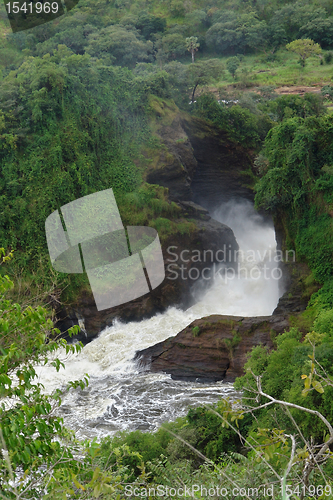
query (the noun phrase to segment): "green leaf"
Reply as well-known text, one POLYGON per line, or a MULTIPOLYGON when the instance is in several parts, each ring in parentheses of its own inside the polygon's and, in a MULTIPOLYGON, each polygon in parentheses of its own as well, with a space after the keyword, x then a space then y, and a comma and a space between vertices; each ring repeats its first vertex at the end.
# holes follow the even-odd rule
POLYGON ((318 381, 313 381, 312 384, 313 388, 319 393, 324 393, 324 390, 321 383, 318 381))

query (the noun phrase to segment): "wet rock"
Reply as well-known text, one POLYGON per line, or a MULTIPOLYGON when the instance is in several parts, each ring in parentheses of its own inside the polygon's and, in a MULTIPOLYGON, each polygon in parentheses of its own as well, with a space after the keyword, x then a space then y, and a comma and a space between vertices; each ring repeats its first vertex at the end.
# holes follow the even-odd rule
POLYGON ((137 352, 135 359, 140 364, 153 372, 163 372, 171 374, 173 379, 192 379, 233 382, 236 377, 243 375, 243 369, 248 354, 254 346, 261 344, 269 349, 273 349, 275 336, 283 332, 289 325, 288 320, 283 316, 270 316, 247 318, 231 316, 213 315, 195 321, 175 336, 148 348, 137 352))
MULTIPOLYGON (((227 226, 210 218, 206 209, 194 204, 189 204, 187 208, 183 208, 184 217, 187 209, 191 209, 193 229, 189 234, 181 234, 177 233, 170 235, 162 245, 166 276, 163 282, 150 293, 128 303, 112 308, 101 311, 97 310, 92 294, 89 289, 83 291, 69 307, 62 306, 57 313, 58 318, 57 327, 64 332, 69 328, 80 321, 85 330, 77 337, 84 343, 92 339, 106 327, 111 325, 116 318, 126 322, 143 320, 174 305, 185 309, 194 303, 193 288, 199 281, 205 268, 205 277, 210 275, 213 280, 212 272, 207 272, 208 268, 213 269, 214 263, 218 264, 221 259, 221 252, 225 252, 227 263, 230 249, 232 258, 237 254, 238 246, 232 230, 227 226)), ((209 286, 210 282, 208 278, 205 282, 205 286, 209 286)))
POLYGON ((178 112, 170 125, 161 125, 158 131, 158 134, 164 147, 162 149, 154 167, 148 169, 146 180, 148 183, 157 184, 169 188, 170 198, 174 200, 184 200, 191 201, 193 198, 193 193, 191 187, 192 180, 197 166, 197 162, 193 152, 193 147, 186 133, 183 128, 181 120, 182 115, 178 112))
POLYGON ((183 115, 181 123, 192 146, 197 165, 192 178, 191 187, 194 201, 210 209, 214 209, 222 203, 237 198, 247 199, 253 201, 254 195, 252 187, 253 181, 251 152, 246 150, 241 146, 227 138, 227 133, 222 131, 200 119, 183 115))

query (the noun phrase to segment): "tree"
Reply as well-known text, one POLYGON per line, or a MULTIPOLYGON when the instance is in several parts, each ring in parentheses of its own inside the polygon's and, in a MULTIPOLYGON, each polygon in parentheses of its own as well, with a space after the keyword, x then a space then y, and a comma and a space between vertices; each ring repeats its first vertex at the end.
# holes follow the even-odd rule
POLYGON ((234 79, 237 70, 239 66, 240 62, 239 58, 236 56, 228 59, 226 63, 227 69, 234 79))
POLYGON ((149 62, 151 58, 150 54, 153 47, 152 41, 143 41, 138 38, 138 32, 134 29, 128 29, 118 26, 109 26, 89 36, 89 44, 87 48, 87 53, 96 57, 105 59, 108 63, 113 62, 118 65, 125 66, 134 67, 138 61, 145 61, 149 62))
POLYGON ((209 47, 218 53, 234 53, 241 52, 241 34, 237 30, 238 25, 237 22, 236 17, 233 12, 232 15, 226 15, 224 22, 218 22, 213 25, 206 33, 206 42, 209 47))
POLYGON ((253 12, 244 13, 237 16, 234 11, 223 11, 214 24, 207 30, 206 37, 207 45, 219 53, 243 53, 248 49, 252 50, 267 45, 267 25, 265 21, 259 21, 255 13, 253 12))
POLYGON ((297 54, 300 58, 301 67, 305 66, 306 59, 312 56, 321 54, 321 48, 319 44, 310 39, 298 39, 286 45, 286 49, 297 54))
POLYGON ((191 53, 192 59, 192 63, 194 63, 194 60, 195 52, 198 51, 200 45, 198 42, 198 38, 193 36, 192 37, 186 38, 186 46, 187 50, 191 53))
POLYGON ((184 2, 180 0, 172 0, 170 5, 169 10, 173 17, 184 17, 185 13, 185 11, 184 2))
MULTIPOLYGON (((55 440, 59 436, 63 435, 62 419, 54 415, 54 409, 61 404, 60 389, 51 395, 45 395, 42 391, 43 386, 38 380, 35 368, 36 364, 45 364, 49 360, 58 371, 64 364, 53 354, 62 346, 67 353, 80 351, 82 344, 68 345, 65 340, 53 340, 60 332, 54 329, 51 320, 47 318, 47 311, 41 307, 34 308, 30 307, 23 308, 18 304, 14 303, 7 297, 14 284, 7 276, 0 276, 0 399, 6 398, 7 402, 0 405, 0 449, 7 451, 6 457, 3 450, 0 454, 5 460, 0 461, 0 482, 6 481, 9 476, 14 477, 15 469, 20 466, 24 466, 24 470, 31 466, 38 468, 41 464, 49 462, 62 456, 69 461, 73 455, 55 440)), ((0 264, 12 258, 12 253, 6 254, 4 249, 0 247, 0 264)), ((85 387, 88 380, 84 382, 76 382, 71 385, 85 387)), ((77 333, 78 328, 74 327, 69 333, 77 333)))
POLYGON ((207 13, 203 10, 194 10, 194 11, 187 13, 185 17, 185 22, 188 27, 187 30, 189 35, 192 36, 192 33, 200 33, 207 29, 208 23, 208 18, 207 13))
POLYGON ((188 82, 192 90, 192 94, 191 101, 194 102, 195 98, 195 94, 196 90, 199 85, 206 85, 214 78, 218 78, 221 74, 223 70, 220 60, 216 59, 211 59, 197 63, 194 63, 189 66, 187 72, 188 82))
POLYGON ((185 47, 185 39, 181 34, 177 33, 170 33, 158 38, 154 46, 157 48, 156 59, 160 64, 160 66, 168 60, 176 59, 184 56, 186 50, 185 47))
POLYGON ((156 33, 164 31, 166 26, 166 20, 161 17, 157 17, 149 14, 145 11, 143 11, 139 14, 138 19, 135 23, 135 27, 140 30, 141 34, 146 40, 150 40, 156 33))

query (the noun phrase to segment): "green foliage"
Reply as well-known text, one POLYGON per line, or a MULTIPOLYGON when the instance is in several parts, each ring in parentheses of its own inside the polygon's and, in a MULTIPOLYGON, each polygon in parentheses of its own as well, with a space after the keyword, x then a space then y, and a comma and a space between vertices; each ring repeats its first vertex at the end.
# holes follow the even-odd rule
POLYGON ((321 90, 321 94, 327 99, 332 100, 333 98, 333 87, 330 85, 324 85, 321 90))
POLYGON ((246 49, 252 49, 265 39, 266 26, 266 22, 259 20, 255 12, 251 11, 237 15, 233 10, 223 10, 215 12, 213 25, 207 30, 206 37, 206 44, 217 53, 244 53, 246 49))
MULTIPOLYGON (((65 389, 58 389, 51 394, 45 394, 43 386, 37 377, 36 366, 52 365, 57 371, 65 365, 59 357, 59 348, 62 356, 81 352, 82 344, 67 344, 65 340, 58 338, 60 332, 54 328, 44 308, 23 308, 6 297, 13 284, 7 276, 0 277, 0 467, 1 497, 10 499, 25 498, 59 499, 74 498, 88 498, 107 498, 117 490, 122 491, 124 482, 129 481, 131 472, 124 463, 134 461, 140 465, 139 481, 142 485, 147 479, 141 455, 125 446, 111 449, 106 460, 97 441, 78 442, 63 426, 63 419, 57 415, 57 409, 60 405, 63 391, 80 387, 82 389, 88 385, 88 375, 81 381, 70 382, 65 389)), ((1 249, 2 261, 11 257, 1 249)), ((69 334, 76 334, 79 327, 73 327, 69 334)))
POLYGON ((133 160, 145 135, 145 108, 146 90, 137 84, 127 70, 108 68, 94 65, 89 56, 74 55, 66 47, 59 47, 55 55, 29 59, 15 72, 2 81, 0 91, 1 100, 4 111, 2 115, 2 133, 0 189, 2 203, 0 226, 1 238, 7 248, 25 249, 26 254, 38 255, 46 246, 44 231, 45 220, 52 211, 74 199, 110 187, 117 193, 133 191, 140 182, 140 174, 133 160), (19 115, 12 112, 17 105, 21 110, 19 115))
POLYGON ((156 60, 159 64, 162 70, 163 63, 170 60, 182 58, 186 51, 186 43, 185 39, 183 35, 179 33, 168 33, 162 37, 157 39, 155 45, 157 49, 156 56, 156 60))
MULTIPOLYGON (((240 452, 242 448, 242 444, 237 434, 232 429, 225 425, 219 414, 224 414, 226 407, 226 403, 222 400, 212 407, 213 411, 208 407, 201 407, 190 409, 187 416, 189 428, 194 429, 197 437, 195 444, 195 448, 205 455, 209 459, 216 461, 225 453, 240 452)), ((238 424, 240 432, 245 435, 251 421, 250 417, 246 416, 245 418, 240 420, 238 424)), ((234 420, 234 425, 236 425, 234 420)))
MULTIPOLYGON (((155 458, 159 458, 165 451, 172 437, 165 431, 159 430, 156 434, 144 433, 142 431, 124 432, 112 438, 103 438, 101 446, 101 457, 104 463, 110 462, 110 456, 114 450, 122 446, 127 446, 131 452, 136 452, 138 455, 130 455, 126 458, 125 458, 123 463, 129 467, 133 472, 133 478, 139 476, 142 462, 150 461, 155 458)), ((113 457, 113 462, 116 457, 113 457)))
POLYGON ((331 36, 333 25, 331 16, 327 16, 327 12, 324 6, 320 7, 317 3, 306 5, 301 2, 293 2, 283 6, 275 12, 272 18, 272 25, 276 30, 276 37, 280 38, 280 43, 283 43, 282 40, 290 42, 293 40, 304 39, 311 39, 318 43, 319 42, 324 47, 331 46, 331 36))
POLYGON ((324 59, 326 64, 330 64, 333 58, 333 51, 326 51, 324 54, 324 59))
POLYGON ((123 66, 134 67, 137 61, 149 61, 149 54, 152 50, 153 46, 151 41, 141 41, 137 36, 135 30, 126 29, 125 27, 115 26, 110 26, 89 36, 89 44, 86 50, 88 54, 101 59, 108 64, 112 63, 123 66))
POLYGON ((309 307, 314 307, 318 311, 324 309, 333 308, 333 278, 329 278, 331 279, 326 280, 321 289, 313 294, 309 302, 309 307))
POLYGON ((185 9, 182 1, 180 0, 171 0, 170 7, 170 12, 172 16, 176 18, 180 17, 184 17, 185 13, 185 9))
MULTIPOLYGON (((267 162, 265 173, 256 186, 256 204, 270 210, 274 210, 280 213, 284 212, 288 230, 293 236, 293 240, 298 256, 307 260, 313 272, 315 279, 322 283, 330 283, 333 273, 332 258, 333 252, 332 219, 328 213, 332 202, 332 176, 327 172, 332 160, 331 131, 332 118, 327 116, 316 118, 290 118, 272 129, 267 136, 263 153, 267 162)), ((329 285, 315 295, 314 300, 320 299, 331 303, 329 285)))
POLYGON ((256 116, 246 108, 239 105, 235 105, 231 107, 223 105, 223 103, 219 104, 213 96, 209 95, 203 95, 198 98, 194 111, 197 116, 207 119, 227 133, 230 139, 246 147, 253 148, 257 148, 271 127, 272 123, 267 116, 261 114, 260 111, 256 116))
MULTIPOLYGON (((68 460, 73 458, 71 451, 63 446, 56 438, 65 437, 61 418, 53 414, 54 410, 61 402, 61 391, 57 390, 53 395, 46 395, 42 393, 43 385, 38 380, 35 368, 37 364, 45 365, 48 361, 58 371, 64 365, 56 355, 56 351, 61 347, 68 353, 76 353, 80 351, 81 344, 69 345, 63 340, 53 340, 55 335, 59 335, 60 331, 53 329, 53 323, 48 319, 46 310, 40 307, 34 308, 28 307, 24 309, 19 305, 6 298, 10 289, 14 286, 7 276, 0 277, 0 397, 2 401, 0 405, 0 429, 1 447, 9 453, 6 458, 3 450, 0 462, 0 476, 3 481, 7 480, 13 470, 20 466, 37 468, 42 464, 57 460, 61 455, 68 460)), ((80 386, 84 387, 87 383, 87 378, 84 382, 80 381, 70 384, 74 387, 80 386)), ((77 333, 74 327, 69 333, 77 333)))
MULTIPOLYGON (((325 387, 325 391, 316 383, 304 393, 303 389, 305 376, 303 374, 308 373, 311 363, 313 348, 309 342, 302 342, 300 333, 297 328, 293 328, 276 337, 277 349, 269 354, 264 347, 260 346, 253 349, 251 356, 244 369, 249 373, 236 380, 235 389, 244 389, 244 404, 251 404, 253 400, 253 391, 255 384, 252 374, 261 375, 261 383, 264 392, 277 399, 286 401, 319 411, 330 421, 333 415, 332 394, 332 387, 325 387)), ((281 430, 290 431, 295 428, 283 410, 276 407, 272 408, 268 406, 256 412, 258 420, 253 424, 253 428, 273 428, 278 422, 281 430)), ((294 408, 290 408, 290 412, 307 439, 311 437, 317 441, 321 441, 325 426, 318 420, 314 425, 312 416, 294 408)), ((328 376, 332 376, 333 347, 332 336, 326 333, 321 336, 320 346, 316 348, 316 358, 328 376)), ((313 339, 320 335, 320 331, 327 330, 327 325, 332 316, 332 311, 322 314, 314 326, 317 331, 309 337, 313 339)))
POLYGON ((130 456, 123 461, 133 472, 132 479, 140 474, 141 460, 145 463, 148 471, 155 471, 152 463, 164 456, 174 466, 184 460, 196 467, 202 462, 195 453, 184 442, 185 441, 208 458, 217 461, 224 454, 242 450, 242 444, 239 437, 221 418, 220 413, 237 426, 242 433, 246 433, 251 421, 249 416, 236 420, 231 411, 231 404, 227 401, 222 401, 210 407, 201 407, 190 409, 186 417, 179 418, 174 422, 165 424, 155 433, 146 433, 139 431, 121 433, 112 438, 103 438, 101 446, 101 460, 107 462, 114 449, 125 446, 134 453, 139 452, 141 456, 130 456), (180 437, 182 441, 178 440, 176 436, 180 437))
MULTIPOLYGON (((272 0, 262 3, 252 2, 244 8, 244 2, 239 1, 231 3, 227 0, 206 3, 202 0, 197 0, 186 6, 179 0, 158 2, 154 0, 144 5, 138 1, 116 0, 93 3, 87 0, 53 23, 37 27, 32 32, 16 34, 8 37, 10 41, 1 52, 5 66, 19 62, 21 55, 19 51, 26 50, 32 55, 43 55, 57 48, 57 44, 64 44, 78 54, 83 54, 91 44, 90 50, 99 51, 95 41, 100 39, 104 60, 111 61, 115 55, 111 52, 116 51, 117 64, 134 64, 133 54, 137 54, 138 60, 147 57, 154 59, 157 55, 158 43, 161 38, 178 35, 184 38, 197 37, 202 53, 206 56, 212 52, 230 56, 251 51, 264 51, 267 58, 274 58, 276 50, 281 46, 298 39, 312 39, 326 49, 332 46, 333 23, 332 12, 329 2, 311 2, 308 6, 299 1, 288 3, 272 0), (113 34, 118 33, 118 39, 128 43, 128 57, 113 34), (154 44, 153 50, 147 52, 145 42, 154 44), (110 33, 110 45, 105 33, 110 33), (106 52, 109 43, 110 53, 106 52)), ((182 57, 182 53, 175 57, 182 57)))
POLYGON ((296 95, 289 95, 281 96, 261 105, 261 109, 269 114, 277 121, 281 121, 293 117, 297 117, 306 118, 310 116, 319 116, 325 114, 326 110, 323 104, 322 97, 311 93, 306 93, 303 97, 296 95))
POLYGON ((320 312, 320 313, 314 322, 313 326, 316 333, 324 335, 322 342, 328 341, 333 339, 333 308, 329 310, 324 310, 320 312))
POLYGON ((164 31, 166 27, 166 19, 160 16, 155 16, 150 14, 146 11, 141 11, 138 16, 136 23, 135 21, 135 26, 140 32, 143 37, 147 40, 152 40, 153 36, 164 31))
POLYGON ((226 65, 227 69, 232 76, 234 78, 235 78, 237 69, 238 69, 240 62, 239 58, 237 57, 232 57, 227 60, 226 65))
POLYGON ((319 44, 310 39, 298 39, 286 45, 286 49, 295 53, 300 57, 300 62, 303 67, 305 66, 306 59, 312 56, 321 54, 321 48, 319 44))
MULTIPOLYGON (((167 457, 170 462, 174 464, 184 459, 189 461, 197 463, 197 456, 183 443, 178 440, 175 435, 180 437, 194 446, 198 440, 195 426, 190 425, 186 417, 181 417, 174 422, 164 423, 162 427, 153 433, 148 433, 140 431, 127 432, 123 432, 113 437, 108 437, 103 439, 101 445, 101 459, 103 464, 110 462, 110 455, 116 449, 125 447, 133 453, 139 453, 140 455, 130 455, 122 461, 132 472, 131 480, 139 476, 142 466, 143 461, 146 465, 148 473, 153 469, 151 463, 163 457, 167 457)), ((115 460, 112 457, 111 462, 115 460)))
POLYGON ((196 337, 200 334, 200 330, 199 326, 196 326, 192 328, 192 333, 194 337, 196 337))

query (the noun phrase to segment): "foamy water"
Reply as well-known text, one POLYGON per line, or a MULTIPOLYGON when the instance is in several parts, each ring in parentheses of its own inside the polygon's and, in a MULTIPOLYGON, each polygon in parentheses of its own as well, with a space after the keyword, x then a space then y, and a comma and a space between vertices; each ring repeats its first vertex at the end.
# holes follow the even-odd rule
POLYGON ((214 218, 230 226, 233 230, 240 247, 240 271, 238 275, 216 273, 214 282, 197 303, 185 312, 174 307, 147 320, 125 324, 118 321, 111 327, 106 328, 97 338, 83 348, 81 353, 66 360, 66 369, 58 372, 50 366, 38 367, 39 377, 47 392, 63 386, 69 381, 82 378, 87 372, 90 376, 90 384, 86 390, 72 390, 63 397, 63 404, 59 410, 67 426, 76 430, 77 436, 84 437, 100 436, 113 433, 118 430, 155 429, 163 422, 185 414, 190 406, 217 401, 219 397, 237 396, 232 385, 221 382, 205 384, 172 380, 169 375, 141 372, 132 360, 136 351, 146 348, 175 335, 196 319, 212 314, 243 316, 254 316, 271 315, 279 299, 279 283, 276 279, 278 264, 274 259, 276 246, 273 224, 267 224, 254 210, 250 202, 230 202, 222 206, 213 214, 214 218))

